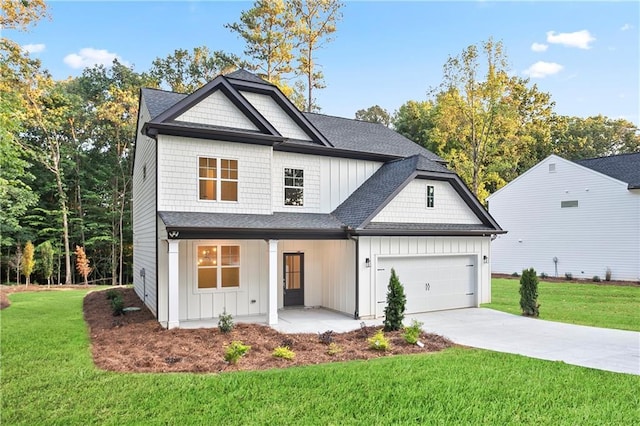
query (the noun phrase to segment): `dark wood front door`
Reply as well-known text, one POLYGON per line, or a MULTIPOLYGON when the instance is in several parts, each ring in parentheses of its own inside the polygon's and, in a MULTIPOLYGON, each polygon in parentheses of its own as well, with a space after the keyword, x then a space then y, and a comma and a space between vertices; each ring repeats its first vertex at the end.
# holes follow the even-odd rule
POLYGON ((283 275, 284 287, 284 306, 300 306, 304 305, 304 253, 284 253, 284 259, 283 263, 284 267, 283 275))

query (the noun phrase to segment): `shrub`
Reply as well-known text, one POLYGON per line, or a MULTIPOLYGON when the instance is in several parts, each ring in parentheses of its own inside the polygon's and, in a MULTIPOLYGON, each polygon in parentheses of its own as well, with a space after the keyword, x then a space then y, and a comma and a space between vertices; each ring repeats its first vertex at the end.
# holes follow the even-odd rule
POLYGON ((390 344, 388 340, 384 335, 383 330, 379 330, 375 335, 368 339, 370 349, 381 351, 385 351, 390 348, 390 344))
POLYGON ((284 338, 281 342, 280 346, 284 347, 293 348, 294 344, 294 340, 290 338, 284 338))
POLYGON ((572 273, 568 272, 566 273, 565 274, 565 280, 570 281, 573 279, 572 273))
POLYGON ((119 294, 120 293, 116 290, 114 289, 110 289, 106 291, 106 297, 108 300, 112 300, 118 296, 119 294))
POLYGON ((518 277, 521 275, 517 272, 514 272, 510 275, 513 277, 518 277))
POLYGON ((538 290, 538 279, 535 269, 531 268, 523 271, 520 281, 520 304, 522 311, 522 315, 537 317, 539 316, 539 304, 537 304, 538 290))
POLYGON ((295 353, 289 348, 285 346, 280 346, 276 348, 275 348, 272 354, 273 357, 286 359, 289 360, 293 360, 295 357, 295 353))
POLYGON ((601 280, 599 276, 597 275, 595 275, 592 280, 594 282, 601 282, 601 280))
POLYGON ((404 328, 404 332, 403 336, 406 342, 410 344, 416 344, 420 335, 422 331, 421 327, 425 324, 414 319, 411 325, 404 328))
POLYGON ((547 273, 543 272, 541 273, 540 274, 540 278, 542 279, 546 279, 550 276, 547 273))
POLYGON ((219 317, 218 324, 218 328, 219 328, 221 332, 226 333, 224 334, 231 332, 234 327, 234 323, 231 314, 226 313, 226 310, 223 310, 223 312, 219 317))
POLYGON ((233 341, 225 350, 224 357, 225 361, 231 364, 236 364, 238 360, 242 357, 252 348, 248 345, 244 345, 241 341, 233 341))
POLYGON ((334 342, 330 342, 327 350, 327 354, 333 356, 338 354, 342 352, 342 348, 334 342))
POLYGON ((124 315, 124 301, 121 295, 122 294, 117 293, 115 297, 111 299, 111 306, 113 314, 113 316, 117 316, 124 315))
POLYGON ((402 327, 406 302, 406 298, 403 287, 393 267, 391 270, 391 275, 388 286, 387 299, 387 304, 385 308, 384 331, 393 331, 400 330, 402 327))
POLYGON ((609 282, 610 281, 611 281, 612 276, 612 272, 610 268, 608 266, 605 273, 605 281, 609 282))
POLYGON ((329 330, 322 333, 318 333, 318 338, 321 343, 329 345, 334 342, 333 341, 333 333, 335 333, 331 330, 329 330))

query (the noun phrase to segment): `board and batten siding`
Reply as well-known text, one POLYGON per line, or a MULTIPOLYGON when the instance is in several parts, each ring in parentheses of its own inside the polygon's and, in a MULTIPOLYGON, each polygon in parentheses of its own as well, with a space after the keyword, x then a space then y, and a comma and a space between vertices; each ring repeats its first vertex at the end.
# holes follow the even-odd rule
POLYGON ((334 210, 379 169, 381 163, 362 160, 323 157, 319 156, 275 151, 273 155, 272 195, 273 203, 273 211, 280 211, 314 213, 329 213, 334 210), (284 206, 284 168, 304 169, 304 206, 284 206))
POLYGON ((457 192, 451 186, 448 182, 422 179, 414 179, 397 195, 373 218, 372 222, 426 223, 478 224, 482 222, 465 203, 457 192), (427 207, 427 186, 434 186, 434 207, 427 207))
POLYGON ((240 213, 271 214, 271 178, 272 174, 271 157, 272 152, 270 147, 250 144, 197 139, 173 136, 159 135, 157 144, 158 148, 158 211, 174 211, 216 213, 240 213), (224 201, 199 200, 198 165, 199 157, 230 159, 238 160, 238 202, 224 201))
POLYGON ((194 123, 250 130, 254 131, 258 129, 227 97, 222 91, 216 91, 177 117, 175 121, 180 121, 194 123))
MULTIPOLYGON (((424 256, 469 255, 474 256, 477 260, 477 303, 489 303, 491 299, 490 237, 361 237, 359 239, 359 256, 358 260, 359 276, 359 312, 361 319, 373 318, 376 313, 377 296, 376 291, 376 274, 378 257, 389 256, 424 256), (368 268, 366 258, 370 259, 370 265, 368 268), (487 256, 487 263, 484 262, 484 256, 487 256)), ((383 295, 380 300, 385 299, 383 295)))
POLYGON ((132 192, 133 240, 134 245, 133 256, 133 280, 135 293, 156 316, 156 296, 157 275, 156 256, 157 250, 156 225, 156 146, 154 140, 141 134, 141 126, 151 118, 143 99, 140 106, 135 153, 132 192), (141 275, 144 269, 144 277, 141 275))
POLYGON ((553 258, 557 257, 557 275, 563 277, 569 272, 575 278, 590 279, 597 275, 603 280, 609 267, 613 279, 640 281, 640 191, 627 189, 627 184, 557 156, 552 155, 489 197, 489 211, 507 233, 499 236, 492 243, 494 273, 521 273, 523 269, 533 267, 537 272, 554 276, 556 272, 553 258), (562 202, 569 204, 577 207, 562 207, 562 202))

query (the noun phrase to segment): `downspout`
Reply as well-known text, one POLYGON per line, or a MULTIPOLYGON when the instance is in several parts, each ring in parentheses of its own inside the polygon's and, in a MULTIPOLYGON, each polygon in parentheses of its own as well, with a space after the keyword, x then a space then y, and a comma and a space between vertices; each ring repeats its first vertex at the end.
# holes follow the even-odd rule
POLYGON ((346 234, 350 240, 354 241, 356 245, 355 256, 355 303, 354 320, 360 320, 359 311, 359 252, 359 238, 354 236, 350 233, 346 234))

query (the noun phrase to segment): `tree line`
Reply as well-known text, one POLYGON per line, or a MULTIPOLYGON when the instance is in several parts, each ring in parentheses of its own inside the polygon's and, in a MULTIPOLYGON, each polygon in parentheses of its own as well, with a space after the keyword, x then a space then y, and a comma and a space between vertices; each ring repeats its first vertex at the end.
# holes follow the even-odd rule
MULTIPOLYGON (((278 86, 303 111, 319 111, 315 93, 326 85, 316 55, 335 36, 343 5, 335 0, 271 0, 255 2, 250 9, 242 12, 238 21, 225 25, 246 43, 242 55, 203 46, 178 50, 154 60, 148 71, 139 72, 115 60, 109 67, 99 65, 84 69, 81 76, 56 82, 40 62, 24 52, 18 44, 3 36, 0 40, 0 282, 74 283, 81 282, 120 284, 132 282, 131 178, 140 87, 161 88, 187 94, 219 75, 243 67, 278 86)), ((378 106, 356 112, 357 118, 384 123, 446 159, 481 199, 521 173, 550 151, 573 158, 639 149, 637 131, 630 123, 599 117, 583 119, 555 115, 550 95, 540 92, 526 80, 509 77, 504 66, 506 59, 501 43, 489 41, 449 60, 445 65, 443 83, 424 101, 407 101, 393 116, 378 106), (479 61, 485 59, 487 71, 484 79, 478 77, 479 61)), ((49 14, 44 0, 4 0, 0 25, 3 29, 25 30, 49 14)))
POLYGON ((511 76, 508 71, 508 58, 502 43, 491 39, 471 46, 458 55, 449 57, 443 67, 443 79, 441 84, 427 93, 427 98, 421 101, 409 100, 393 114, 377 105, 356 111, 355 118, 391 126, 400 133, 444 158, 481 201, 552 153, 573 160, 640 151, 640 135, 635 124, 623 119, 612 119, 601 115, 585 118, 560 115, 554 112, 555 105, 550 94, 541 91, 527 79, 511 76))

